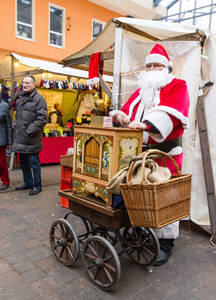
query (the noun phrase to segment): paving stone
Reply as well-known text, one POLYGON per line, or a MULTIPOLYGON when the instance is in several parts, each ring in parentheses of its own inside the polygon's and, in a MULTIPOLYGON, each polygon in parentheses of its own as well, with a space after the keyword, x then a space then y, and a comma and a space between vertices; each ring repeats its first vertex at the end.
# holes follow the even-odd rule
POLYGON ((1 208, 0 211, 0 216, 8 217, 13 216, 13 217, 17 215, 18 214, 13 211, 13 210, 6 208, 1 208))
POLYGON ((6 287, 13 285, 18 285, 22 279, 16 271, 12 271, 8 272, 5 273, 1 274, 0 275, 0 289, 6 287))
POLYGON ((37 247, 42 245, 42 242, 39 241, 35 239, 33 239, 28 241, 27 241, 23 243, 23 247, 26 249, 29 249, 37 247))
POLYGON ((47 257, 51 255, 51 250, 44 246, 37 246, 39 247, 35 247, 27 250, 29 251, 26 252, 26 257, 27 257, 33 261, 34 262, 36 262, 47 257))
POLYGON ((91 283, 85 276, 74 279, 72 282, 68 282, 58 287, 57 292, 59 296, 61 299, 62 300, 76 299, 80 297, 82 298, 86 294, 91 293, 92 287, 92 283, 91 283))
POLYGON ((26 231, 20 231, 22 232, 18 232, 7 235, 6 239, 10 242, 12 243, 12 242, 17 244, 22 243, 27 241, 32 240, 32 236, 25 232, 26 231))
POLYGON ((44 241, 45 240, 47 241, 49 238, 49 227, 48 229, 47 227, 45 232, 41 227, 36 226, 38 227, 32 228, 31 227, 28 231, 28 235, 29 234, 36 239, 40 241, 44 241))
POLYGON ((21 274, 28 271, 33 269, 35 268, 35 264, 30 261, 24 260, 18 263, 13 265, 14 270, 15 270, 20 274, 21 274))
POLYGON ((45 273, 38 268, 35 267, 35 268, 23 273, 22 276, 25 280, 26 283, 30 284, 34 282, 35 281, 37 281, 47 276, 45 273))
POLYGON ((52 278, 48 277, 47 277, 32 283, 32 286, 40 295, 41 296, 45 298, 43 299, 62 300, 62 298, 58 296, 58 294, 55 288, 56 288, 57 284, 52 278))
POLYGON ((64 266, 59 263, 58 262, 57 266, 47 271, 47 272, 49 275, 49 276, 53 277, 55 281, 59 284, 63 284, 67 282, 71 281, 76 278, 80 276, 80 269, 79 269, 75 267, 71 268, 64 266))
POLYGON ((12 265, 24 260, 26 260, 26 256, 24 252, 17 252, 17 253, 10 255, 11 254, 6 255, 5 259, 9 264, 13 264, 12 265))
POLYGON ((13 285, 13 283, 10 287, 2 288, 1 291, 0 296, 0 300, 46 300, 44 298, 42 299, 40 296, 31 286, 27 285, 21 281, 19 284, 20 285, 13 285))
POLYGON ((8 263, 1 259, 0 260, 0 274, 7 273, 5 272, 13 271, 13 269, 8 263))
POLYGON ((52 255, 44 259, 37 261, 36 263, 39 268, 43 270, 48 270, 54 267, 55 265, 56 267, 57 261, 57 260, 53 254, 52 255))

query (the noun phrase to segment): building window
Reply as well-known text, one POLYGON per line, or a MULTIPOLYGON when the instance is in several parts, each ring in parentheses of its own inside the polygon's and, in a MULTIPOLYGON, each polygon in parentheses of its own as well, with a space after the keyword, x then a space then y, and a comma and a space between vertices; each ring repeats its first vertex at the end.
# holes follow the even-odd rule
POLYGON ((95 39, 99 33, 103 30, 106 24, 106 23, 93 19, 92 22, 92 39, 95 39))
POLYGON ((65 9, 55 5, 51 4, 49 6, 49 44, 56 47, 63 48, 64 48, 64 42, 65 22, 65 9))
POLYGON ((33 19, 34 21, 33 14, 34 0, 16 0, 16 35, 19 39, 20 38, 28 40, 32 40, 34 39, 33 32, 33 19))

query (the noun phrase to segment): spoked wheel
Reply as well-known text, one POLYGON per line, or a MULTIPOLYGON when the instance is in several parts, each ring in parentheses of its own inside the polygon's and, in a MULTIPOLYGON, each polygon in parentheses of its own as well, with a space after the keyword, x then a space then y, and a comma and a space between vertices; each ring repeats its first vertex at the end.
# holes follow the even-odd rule
POLYGON ((104 238, 109 241, 112 245, 113 246, 115 246, 120 239, 121 239, 121 235, 120 235, 119 231, 109 230, 105 227, 103 226, 98 226, 94 224, 94 235, 100 236, 104 238))
POLYGON ((79 255, 80 248, 78 239, 77 234, 73 227, 67 220, 63 219, 59 219, 55 221, 54 221, 51 227, 50 232, 50 239, 51 247, 57 259, 63 264, 67 266, 72 266, 76 261, 79 255))
POLYGON ((123 248, 125 248, 127 254, 132 261, 139 265, 143 267, 147 267, 153 265, 154 263, 157 259, 159 252, 160 248, 158 238, 156 234, 152 229, 141 227, 126 227, 123 233, 123 248))
POLYGON ((94 230, 93 223, 86 218, 78 215, 72 212, 70 212, 66 214, 64 218, 72 224, 77 234, 79 241, 80 244, 83 244, 84 242, 89 236, 94 234, 93 232, 94 230))
POLYGON ((83 251, 82 258, 83 266, 86 271, 89 278, 98 286, 102 289, 107 290, 112 289, 119 281, 121 274, 121 268, 119 258, 114 248, 105 238, 98 236, 92 236, 87 239, 83 247, 83 251))

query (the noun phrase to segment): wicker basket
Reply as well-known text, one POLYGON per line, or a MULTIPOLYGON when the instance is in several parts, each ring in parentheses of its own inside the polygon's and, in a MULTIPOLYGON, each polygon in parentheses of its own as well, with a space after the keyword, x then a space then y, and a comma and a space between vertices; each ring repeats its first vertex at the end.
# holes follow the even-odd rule
POLYGON ((191 179, 191 175, 188 174, 182 175, 176 162, 172 157, 164 152, 157 150, 147 150, 136 159, 142 159, 142 184, 131 184, 131 178, 135 161, 132 161, 128 173, 126 184, 120 184, 121 191, 130 220, 132 226, 142 226, 150 228, 160 228, 188 216, 190 207, 191 179), (161 183, 157 183, 149 184, 145 176, 145 162, 147 157, 153 159, 162 158, 166 167, 165 158, 169 157, 173 163, 177 171, 177 175, 171 177, 169 181, 161 183))
POLYGON ((73 154, 69 155, 61 155, 60 162, 61 165, 65 167, 69 167, 73 168, 73 154))

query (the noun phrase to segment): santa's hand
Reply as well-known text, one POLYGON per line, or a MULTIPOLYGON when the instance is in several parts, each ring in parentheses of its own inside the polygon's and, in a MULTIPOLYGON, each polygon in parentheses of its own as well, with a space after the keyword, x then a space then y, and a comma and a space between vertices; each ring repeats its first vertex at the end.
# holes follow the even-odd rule
POLYGON ((115 124, 120 125, 126 125, 130 123, 130 119, 126 116, 122 114, 118 113, 117 114, 113 116, 113 120, 115 124))
POLYGON ((139 122, 135 121, 132 121, 128 126, 129 128, 138 129, 147 130, 147 125, 144 123, 139 122))

